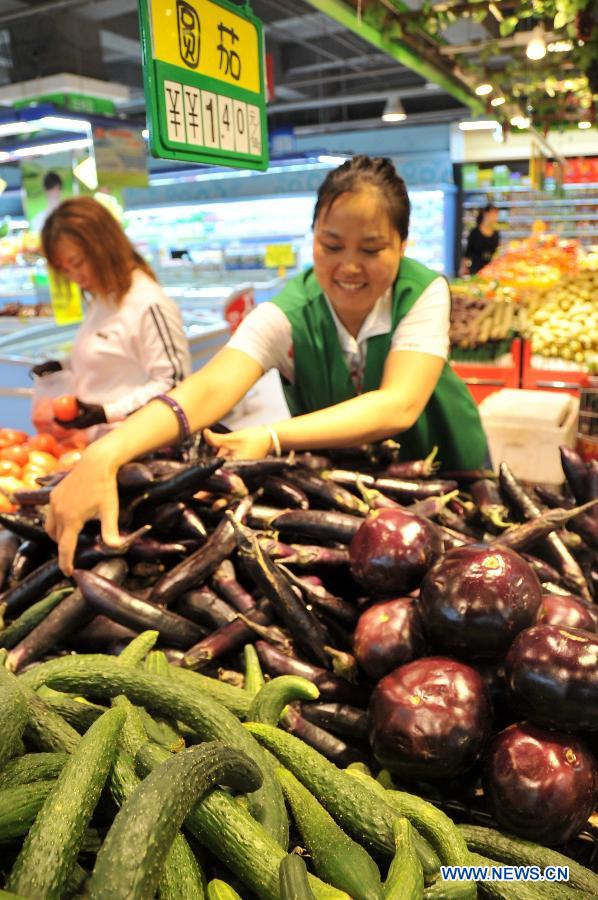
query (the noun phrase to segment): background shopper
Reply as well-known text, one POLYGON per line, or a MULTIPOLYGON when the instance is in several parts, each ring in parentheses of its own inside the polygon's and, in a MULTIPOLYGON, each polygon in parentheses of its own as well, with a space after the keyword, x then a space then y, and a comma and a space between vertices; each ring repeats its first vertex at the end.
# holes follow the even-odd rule
POLYGON ((473 275, 490 262, 498 247, 500 238, 497 228, 499 211, 494 205, 489 204, 478 212, 475 226, 469 233, 460 273, 462 275, 473 275))

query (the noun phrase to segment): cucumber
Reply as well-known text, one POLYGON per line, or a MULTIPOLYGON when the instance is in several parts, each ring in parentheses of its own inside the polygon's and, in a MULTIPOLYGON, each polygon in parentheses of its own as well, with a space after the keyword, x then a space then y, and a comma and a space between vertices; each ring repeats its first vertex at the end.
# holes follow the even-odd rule
MULTIPOLYGON (((495 881, 480 881, 478 885, 480 895, 495 900, 564 900, 568 897, 575 897, 577 892, 564 884, 531 882, 495 881)), ((491 866, 495 864, 491 859, 472 853, 472 865, 479 866, 491 866)))
POLYGON ((60 900, 82 844, 86 829, 105 783, 114 759, 120 730, 126 717, 122 710, 112 708, 93 724, 67 762, 29 832, 9 877, 7 887, 28 897, 42 897, 46 900, 60 900))
POLYGON ((366 850, 346 835, 329 814, 292 773, 280 767, 276 772, 286 799, 289 804, 303 843, 312 859, 315 871, 323 880, 348 893, 357 900, 381 900, 382 889, 379 869, 366 850))
POLYGON ((285 850, 288 845, 288 820, 281 789, 268 762, 259 745, 233 715, 206 693, 175 678, 166 679, 122 666, 111 656, 91 655, 58 658, 38 665, 22 676, 19 682, 39 686, 43 683, 70 692, 83 693, 101 701, 123 693, 134 703, 145 706, 155 713, 172 716, 188 725, 204 740, 221 740, 230 746, 247 752, 259 765, 263 778, 263 786, 248 796, 252 814, 267 827, 285 850))
POLYGON ((300 676, 284 675, 275 678, 263 686, 253 698, 246 720, 276 726, 285 707, 289 703, 296 700, 316 700, 319 696, 319 690, 313 683, 300 676))
POLYGON ((262 671, 260 661, 254 646, 247 643, 244 647, 245 675, 244 690, 252 699, 266 683, 262 671))
POLYGON ((405 818, 396 818, 393 823, 393 833, 395 841, 395 854, 391 863, 383 889, 383 900, 422 900, 424 893, 424 880, 422 866, 415 850, 413 839, 414 830, 410 822, 405 818))
POLYGON ((56 779, 68 759, 68 753, 29 753, 10 760, 0 772, 0 791, 21 785, 41 780, 56 779))
MULTIPOLYGON (((185 741, 177 731, 173 722, 163 718, 155 718, 146 713, 144 717, 144 725, 149 737, 157 743, 173 752, 177 752, 185 747, 185 741)), ((169 679, 171 667, 165 654, 161 651, 151 651, 145 659, 144 668, 146 672, 164 677, 169 679)))
POLYGON ((6 891, 0 889, 0 900, 25 900, 27 899, 20 896, 10 892, 6 891))
POLYGON ((297 854, 287 854, 280 863, 279 874, 280 900, 314 900, 314 896, 309 884, 307 869, 304 860, 297 854))
POLYGON ((145 661, 147 656, 155 645, 159 636, 159 632, 154 630, 146 630, 133 639, 121 652, 118 657, 120 663, 134 668, 141 665, 145 661))
POLYGON ((230 885, 219 879, 213 879, 207 886, 207 895, 208 900, 243 900, 240 896, 230 885))
MULTIPOLYGON (((185 821, 185 827, 201 845, 205 847, 216 857, 253 893, 262 900, 279 900, 278 873, 280 863, 286 854, 274 839, 245 809, 236 799, 223 791, 215 789, 195 806, 185 821)), ((138 755, 136 762, 143 774, 170 757, 166 750, 146 743, 138 755)), ((310 884, 316 900, 351 900, 346 894, 310 875, 310 884)))
POLYGON ((88 890, 90 900, 144 900, 155 895, 163 865, 174 838, 188 813, 200 797, 217 784, 225 784, 243 791, 250 792, 259 788, 262 779, 259 767, 245 754, 216 741, 183 751, 166 761, 145 778, 118 812, 98 854, 88 890))
POLYGON ((187 669, 170 665, 170 676, 176 681, 187 686, 191 689, 208 695, 220 703, 240 719, 245 719, 251 702, 251 696, 243 690, 218 680, 187 669))
POLYGON ((8 843, 27 834, 46 799, 54 787, 56 781, 48 779, 4 789, 0 793, 0 845, 8 843))
POLYGON ((17 751, 28 720, 28 713, 27 704, 15 676, 8 672, 4 667, 0 665, 0 769, 17 751))
POLYGON ((64 597, 72 592, 75 588, 71 585, 53 591, 42 599, 32 605, 0 633, 0 647, 12 649, 25 637, 61 602, 64 597))
POLYGON ((556 851, 523 839, 508 835, 493 829, 469 825, 459 825, 459 830, 466 841, 470 850, 487 856, 494 860, 515 865, 536 865, 542 868, 549 866, 569 866, 569 879, 568 886, 583 892, 588 896, 598 896, 598 875, 570 858, 556 851))
POLYGON ((43 698, 49 707, 57 713, 80 734, 84 734, 95 721, 106 711, 105 707, 81 699, 75 699, 55 691, 53 696, 43 698))
POLYGON ((49 752, 61 752, 72 753, 77 747, 81 739, 76 730, 70 725, 25 683, 22 676, 18 680, 19 686, 27 703, 28 715, 28 721, 25 733, 28 740, 39 750, 49 752))
POLYGON ((164 864, 160 878, 158 889, 159 900, 202 900, 206 897, 205 884, 205 878, 197 859, 184 835, 179 831, 175 836, 164 864))

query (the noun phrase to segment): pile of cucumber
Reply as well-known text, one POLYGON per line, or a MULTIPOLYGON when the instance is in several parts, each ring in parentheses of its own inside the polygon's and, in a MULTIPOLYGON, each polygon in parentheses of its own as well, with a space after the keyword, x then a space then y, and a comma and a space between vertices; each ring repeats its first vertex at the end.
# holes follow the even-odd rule
POLYGON ((47 900, 81 896, 96 900, 188 900, 245 898, 339 900, 418 900, 422 898, 472 898, 478 895, 519 900, 598 897, 598 876, 557 852, 484 828, 456 825, 443 812, 415 795, 394 790, 387 773, 372 774, 359 762, 342 769, 277 724, 288 703, 317 698, 318 688, 300 676, 282 676, 264 682, 253 646, 246 646, 246 673, 244 689, 171 665, 163 653, 152 649, 159 634, 149 630, 136 637, 118 657, 100 654, 62 656, 39 664, 17 677, 0 664, 0 896, 47 900), (500 864, 569 866, 568 884, 442 880, 441 866, 490 866, 500 864))

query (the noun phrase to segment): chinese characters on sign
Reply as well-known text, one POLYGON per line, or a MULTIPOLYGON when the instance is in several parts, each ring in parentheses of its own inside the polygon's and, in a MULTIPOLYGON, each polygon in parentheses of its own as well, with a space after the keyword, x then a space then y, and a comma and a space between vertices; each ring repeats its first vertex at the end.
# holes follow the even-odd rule
POLYGON ((144 69, 150 116, 150 139, 152 151, 159 156, 263 169, 267 167, 267 141, 262 31, 261 24, 251 13, 232 6, 224 0, 140 0, 144 55, 144 69), (150 47, 152 59, 145 59, 150 47))

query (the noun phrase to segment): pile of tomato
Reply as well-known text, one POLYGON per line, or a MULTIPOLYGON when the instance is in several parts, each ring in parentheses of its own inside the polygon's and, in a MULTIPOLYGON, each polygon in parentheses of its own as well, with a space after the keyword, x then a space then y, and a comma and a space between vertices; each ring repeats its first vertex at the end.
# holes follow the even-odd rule
POLYGON ((80 458, 82 450, 69 441, 61 442, 50 433, 40 432, 32 435, 10 428, 0 428, 0 512, 12 511, 14 507, 11 498, 16 491, 36 489, 39 485, 38 478, 52 474, 58 471, 66 471, 72 468, 80 458))

